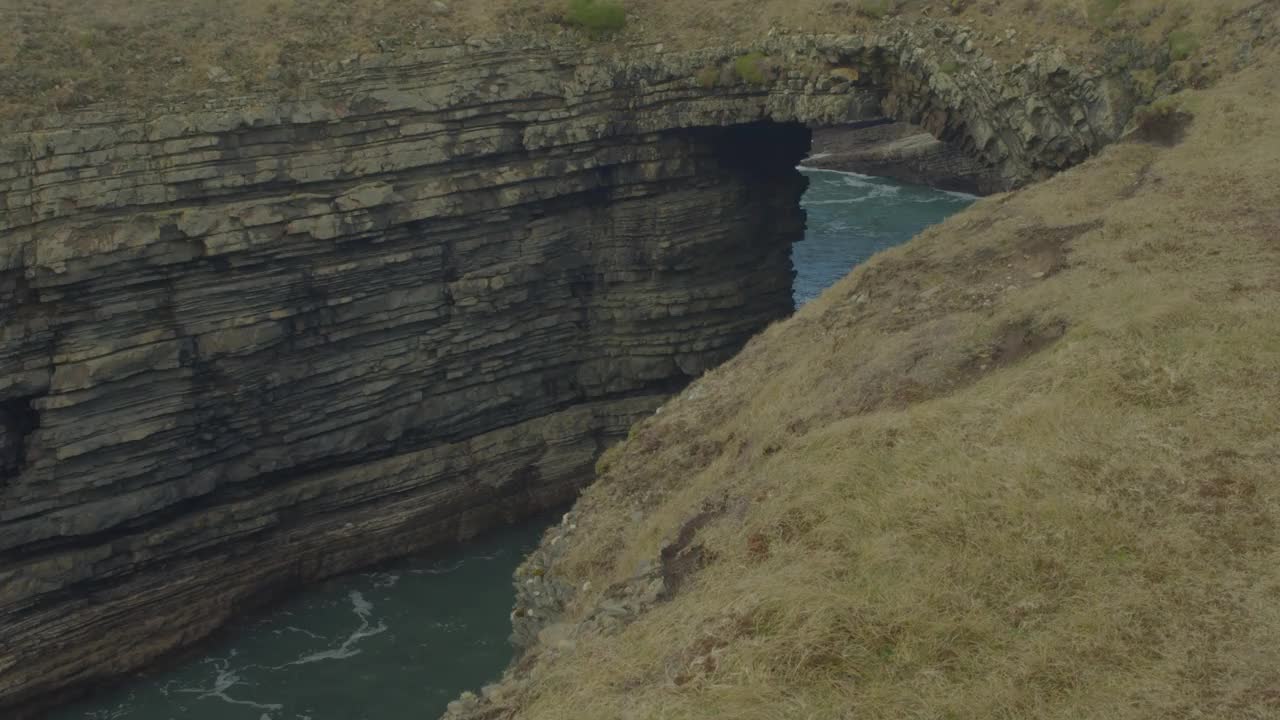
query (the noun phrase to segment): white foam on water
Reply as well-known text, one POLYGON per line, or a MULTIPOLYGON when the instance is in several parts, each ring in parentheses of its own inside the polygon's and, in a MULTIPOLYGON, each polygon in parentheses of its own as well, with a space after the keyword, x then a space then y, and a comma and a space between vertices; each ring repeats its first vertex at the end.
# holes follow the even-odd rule
POLYGON ((396 586, 401 578, 401 575, 389 572, 377 572, 368 574, 365 576, 371 580, 373 587, 380 589, 387 588, 392 588, 396 586))
POLYGON ((832 175, 837 182, 824 181, 830 191, 846 195, 850 189, 865 191, 856 197, 846 197, 828 200, 802 200, 802 206, 836 205, 861 203, 868 200, 899 195, 901 186, 881 178, 853 172, 828 170, 811 170, 832 175))
MULTIPOLYGON (((811 168, 801 167, 800 169, 806 172, 816 172, 827 173, 841 176, 844 183, 847 187, 858 188, 870 186, 885 189, 884 193, 877 197, 889 194, 897 194, 902 187, 894 185, 883 185, 884 178, 848 171, 844 171, 821 168, 811 168)), ((982 197, 964 192, 937 189, 932 189, 938 193, 958 199, 969 201, 976 201, 982 197)), ((807 204, 833 204, 841 201, 815 201, 807 204)), ((939 200, 936 196, 932 198, 918 200, 918 202, 933 202, 939 200)), ((853 200, 857 202, 862 200, 853 200)))
POLYGON ((869 201, 899 195, 901 188, 897 186, 885 185, 870 183, 854 186, 867 191, 863 194, 857 197, 826 200, 808 200, 801 203, 803 207, 837 205, 847 205, 863 203, 869 201))
POLYGON ((367 619, 368 614, 372 611, 373 605, 364 598, 363 594, 359 591, 354 590, 349 593, 349 598, 353 605, 353 609, 356 614, 363 619, 367 619))
POLYGON ((806 172, 819 173, 823 173, 842 176, 862 180, 875 180, 880 179, 875 176, 849 171, 836 170, 824 168, 815 168, 799 167, 798 169, 806 172))
POLYGON ((903 187, 899 185, 890 185, 877 182, 870 182, 854 178, 843 178, 844 183, 849 187, 867 190, 867 194, 857 200, 862 201, 869 199, 879 198, 898 195, 903 187))
MULTIPOLYGON (((246 706, 268 711, 277 711, 283 709, 283 705, 274 703, 259 703, 254 701, 237 699, 228 695, 227 691, 242 683, 240 675, 230 667, 230 658, 209 660, 215 667, 217 674, 210 688, 196 688, 188 687, 178 688, 176 692, 196 695, 198 699, 214 698, 230 704, 246 706)), ((267 720, 271 720, 270 716, 264 713, 267 720)), ((231 656, 236 655, 233 649, 231 656)))
POLYGON ((870 187, 886 191, 886 194, 893 194, 899 191, 900 187, 892 185, 886 185, 881 181, 877 183, 877 179, 867 176, 850 174, 841 177, 841 182, 846 186, 852 188, 865 188, 870 187))
POLYGON ((308 664, 321 661, 346 659, 360 654, 362 650, 354 646, 364 639, 378 635, 389 629, 382 621, 375 626, 369 621, 374 605, 365 599, 361 592, 354 590, 348 594, 353 611, 361 621, 359 626, 345 639, 339 647, 308 654, 288 663, 272 668, 278 670, 293 666, 308 664))
POLYGON ((303 634, 314 639, 322 640, 326 639, 325 637, 312 631, 294 626, 287 626, 282 630, 303 634))
POLYGON ((834 200, 807 201, 801 205, 807 207, 835 205, 848 205, 861 203, 874 198, 871 196, 864 197, 834 200))

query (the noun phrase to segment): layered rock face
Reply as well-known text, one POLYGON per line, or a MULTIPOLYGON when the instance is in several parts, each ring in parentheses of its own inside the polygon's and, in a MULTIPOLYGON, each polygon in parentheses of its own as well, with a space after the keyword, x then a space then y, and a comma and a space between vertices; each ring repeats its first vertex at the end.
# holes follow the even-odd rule
POLYGON ((889 123, 867 127, 826 128, 813 132, 812 155, 804 160, 805 167, 852 172, 895 179, 903 182, 928 185, 941 189, 976 194, 986 194, 1006 187, 1003 178, 973 156, 909 123, 889 123))
POLYGON ((808 149, 808 128, 894 115, 953 139, 1012 186, 1084 158, 1119 131, 1114 99, 1098 82, 1051 59, 1004 75, 936 72, 955 45, 898 33, 882 37, 775 40, 767 47, 763 84, 732 76, 741 48, 685 54, 639 53, 640 61, 585 57, 572 48, 444 48, 411 58, 377 58, 337 69, 303 98, 137 115, 100 111, 10 132, 0 148, 0 589, 0 714, 21 718, 58 689, 122 673, 204 635, 248 603, 302 582, 416 550, 570 498, 603 448, 692 377, 732 354, 755 330, 790 311, 790 244, 803 234, 803 178, 793 169, 808 149))

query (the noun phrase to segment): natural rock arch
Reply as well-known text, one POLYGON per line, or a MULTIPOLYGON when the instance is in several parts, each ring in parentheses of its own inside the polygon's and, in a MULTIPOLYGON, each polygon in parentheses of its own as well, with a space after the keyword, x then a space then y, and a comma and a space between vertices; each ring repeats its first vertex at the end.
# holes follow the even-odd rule
POLYGON ((1081 160, 1117 135, 1123 120, 1101 83, 1050 55, 1000 73, 942 29, 926 37, 904 30, 873 37, 771 39, 760 47, 673 54, 646 47, 614 59, 551 46, 440 48, 410 59, 379 57, 336 68, 305 97, 285 102, 250 98, 198 109, 98 110, 15 129, 0 140, 0 311, 0 407, 22 407, 4 442, 22 442, 0 483, 0 707, 11 715, 62 688, 136 666, 212 630, 239 608, 271 591, 473 532, 494 522, 566 500, 589 477, 596 454, 691 377, 729 356, 757 329, 790 311, 789 245, 803 233, 798 173, 810 127, 889 116, 918 123, 987 162, 1013 187, 1081 160), (753 52, 762 74, 750 83, 734 68, 753 52))

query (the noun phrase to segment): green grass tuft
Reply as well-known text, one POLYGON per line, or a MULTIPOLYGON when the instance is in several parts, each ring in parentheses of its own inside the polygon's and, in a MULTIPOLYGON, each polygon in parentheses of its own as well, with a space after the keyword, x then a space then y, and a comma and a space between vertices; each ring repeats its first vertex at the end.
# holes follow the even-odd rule
POLYGON ((1200 48, 1200 40, 1195 33, 1185 30, 1181 30, 1170 33, 1168 41, 1171 59, 1175 61, 1181 61, 1189 59, 1200 48))
POLYGON ((570 0, 565 18, 569 24, 584 30, 592 36, 599 37, 610 35, 621 31, 627 22, 623 5, 615 0, 570 0))
POLYGON ((891 14, 895 9, 895 5, 894 0, 860 0, 858 7, 858 12, 865 16, 877 19, 881 19, 891 14))
POLYGON ((1091 21, 1099 24, 1104 22, 1112 17, 1126 0, 1090 0, 1088 8, 1088 16, 1091 21))
POLYGON ((734 63, 734 68, 737 75, 746 82, 757 85, 764 85, 767 79, 765 69, 767 58, 762 54, 757 52, 738 57, 734 63))

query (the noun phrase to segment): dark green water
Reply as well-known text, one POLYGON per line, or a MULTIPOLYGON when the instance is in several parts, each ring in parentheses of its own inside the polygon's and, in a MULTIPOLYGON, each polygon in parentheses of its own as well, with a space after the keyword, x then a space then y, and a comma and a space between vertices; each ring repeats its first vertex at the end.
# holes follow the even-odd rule
POLYGON ((57 720, 435 720, 463 690, 474 689, 499 676, 511 658, 509 616, 514 600, 512 573, 556 515, 489 534, 457 548, 328 581, 222 633, 195 656, 169 667, 142 673, 118 688, 52 715, 57 720))
MULTIPOLYGON (((553 518, 545 517, 519 527, 498 531, 460 547, 329 581, 222 632, 190 657, 132 677, 120 686, 53 714, 53 720, 433 720, 464 690, 473 690, 498 677, 511 657, 508 616, 514 601, 511 574, 553 518)), ((875 252, 900 243, 973 202, 970 197, 851 174, 806 170, 812 184, 804 200, 809 226, 806 239, 794 247, 796 304, 808 301, 875 252)))

